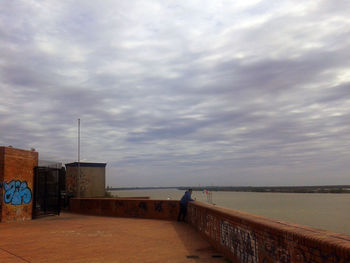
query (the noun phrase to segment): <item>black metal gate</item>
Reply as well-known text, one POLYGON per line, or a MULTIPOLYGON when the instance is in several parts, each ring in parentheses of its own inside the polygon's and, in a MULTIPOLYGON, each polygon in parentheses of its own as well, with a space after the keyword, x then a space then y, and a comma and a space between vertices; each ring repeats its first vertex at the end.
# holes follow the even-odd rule
POLYGON ((60 215, 60 210, 62 181, 65 176, 64 169, 53 168, 47 167, 35 167, 34 185, 33 210, 33 218, 48 215, 60 215))

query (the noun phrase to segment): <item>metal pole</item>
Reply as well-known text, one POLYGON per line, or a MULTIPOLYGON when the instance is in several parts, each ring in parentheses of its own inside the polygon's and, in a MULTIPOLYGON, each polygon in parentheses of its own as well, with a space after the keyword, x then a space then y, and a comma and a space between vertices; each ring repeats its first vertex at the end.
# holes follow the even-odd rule
POLYGON ((77 184, 77 197, 80 197, 80 117, 78 120, 78 167, 77 184))

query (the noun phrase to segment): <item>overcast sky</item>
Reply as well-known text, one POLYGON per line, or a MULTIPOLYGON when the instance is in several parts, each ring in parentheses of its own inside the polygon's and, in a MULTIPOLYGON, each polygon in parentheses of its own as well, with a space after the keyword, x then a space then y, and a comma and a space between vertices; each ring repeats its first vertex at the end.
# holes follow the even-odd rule
POLYGON ((261 1, 256 0, 234 1, 125 1, 15 0, 0 4, 0 145, 26 149, 35 148, 39 153, 39 159, 67 162, 77 161, 77 119, 81 117, 81 161, 107 162, 107 183, 112 186, 243 185, 299 185, 350 184, 350 4, 349 0, 261 1))

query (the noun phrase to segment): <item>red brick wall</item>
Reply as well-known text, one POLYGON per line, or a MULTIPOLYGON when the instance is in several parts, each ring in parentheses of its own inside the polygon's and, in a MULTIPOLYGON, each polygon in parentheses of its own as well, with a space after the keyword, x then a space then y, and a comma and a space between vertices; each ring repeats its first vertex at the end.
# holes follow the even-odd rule
POLYGON ((0 147, 0 155, 1 153, 0 161, 3 167, 2 183, 2 208, 1 217, 3 222, 28 220, 32 219, 32 205, 33 191, 34 167, 38 165, 38 153, 33 151, 29 151, 6 147, 0 147))
POLYGON ((235 263, 343 263, 350 262, 350 236, 338 234, 289 223, 272 220, 267 218, 246 213, 214 206, 198 202, 194 202, 189 205, 188 211, 190 224, 200 232, 202 236, 215 246, 218 250, 222 252, 235 263))
POLYGON ((2 147, 0 147, 0 223, 2 220, 2 212, 3 194, 3 185, 4 167, 4 148, 2 147))
POLYGON ((178 201, 164 200, 135 199, 115 198, 72 198, 70 201, 70 210, 75 213, 80 213, 85 214, 106 216, 125 217, 147 218, 152 219, 157 219, 176 220, 178 214, 179 208, 178 201))

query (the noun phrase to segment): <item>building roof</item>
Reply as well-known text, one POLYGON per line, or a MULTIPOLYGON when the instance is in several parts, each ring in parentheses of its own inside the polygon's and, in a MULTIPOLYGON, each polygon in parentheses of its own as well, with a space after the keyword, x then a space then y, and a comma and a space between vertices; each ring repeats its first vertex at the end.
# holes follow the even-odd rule
MULTIPOLYGON (((80 162, 80 167, 99 167, 104 168, 106 165, 106 163, 101 163, 85 162, 80 162)), ((68 163, 64 165, 67 167, 78 167, 78 162, 74 162, 72 163, 68 163)))

